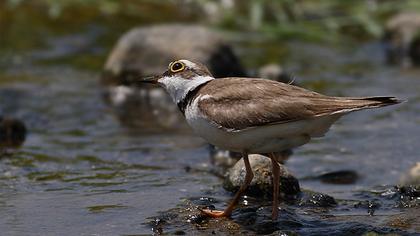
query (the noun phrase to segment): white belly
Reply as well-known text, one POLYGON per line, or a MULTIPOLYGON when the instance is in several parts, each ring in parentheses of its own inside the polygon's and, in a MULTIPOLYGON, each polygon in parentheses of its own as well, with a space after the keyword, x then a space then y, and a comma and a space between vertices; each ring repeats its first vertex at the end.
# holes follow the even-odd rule
POLYGON ((262 153, 279 152, 284 150, 302 145, 310 141, 311 137, 317 137, 322 136, 329 128, 341 115, 326 116, 312 119, 293 122, 255 127, 238 131, 227 131, 208 121, 199 110, 196 103, 194 101, 186 110, 185 115, 188 123, 197 134, 205 139, 210 143, 223 149, 239 152, 256 153, 262 153))

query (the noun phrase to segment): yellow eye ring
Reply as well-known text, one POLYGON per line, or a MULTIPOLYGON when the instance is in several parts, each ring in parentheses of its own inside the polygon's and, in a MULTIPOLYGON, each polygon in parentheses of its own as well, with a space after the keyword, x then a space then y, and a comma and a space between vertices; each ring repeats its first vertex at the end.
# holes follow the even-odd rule
POLYGON ((185 69, 185 64, 181 62, 177 61, 173 62, 169 65, 170 71, 174 73, 182 71, 185 69))

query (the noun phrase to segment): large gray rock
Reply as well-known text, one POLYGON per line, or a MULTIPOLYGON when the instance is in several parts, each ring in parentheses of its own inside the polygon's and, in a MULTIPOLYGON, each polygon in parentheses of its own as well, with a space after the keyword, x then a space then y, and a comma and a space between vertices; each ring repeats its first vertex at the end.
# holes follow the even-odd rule
POLYGON ((390 18, 387 22, 385 28, 385 33, 384 38, 386 45, 386 52, 387 62, 391 64, 396 64, 404 66, 416 66, 420 65, 420 14, 413 12, 402 12, 390 18))
MULTIPOLYGON (((254 173, 254 177, 246 192, 246 194, 254 196, 271 198, 273 192, 272 169, 272 164, 270 158, 262 155, 255 154, 249 155, 249 159, 251 167, 254 173)), ((300 193, 300 187, 297 179, 288 171, 284 165, 280 165, 280 196, 293 197, 300 193)), ((243 182, 246 174, 245 167, 243 160, 241 158, 228 172, 224 184, 224 188, 229 191, 235 192, 239 189, 243 182)))
POLYGON ((246 76, 244 71, 232 49, 219 33, 205 27, 196 25, 169 24, 135 28, 121 37, 107 59, 101 79, 102 83, 105 87, 105 99, 117 110, 117 115, 124 124, 135 125, 143 127, 153 127, 185 129, 185 121, 166 93, 160 88, 147 86, 136 88, 130 86, 130 79, 138 77, 160 74, 164 72, 171 61, 178 59, 187 59, 200 62, 206 65, 215 77, 240 76, 246 76))

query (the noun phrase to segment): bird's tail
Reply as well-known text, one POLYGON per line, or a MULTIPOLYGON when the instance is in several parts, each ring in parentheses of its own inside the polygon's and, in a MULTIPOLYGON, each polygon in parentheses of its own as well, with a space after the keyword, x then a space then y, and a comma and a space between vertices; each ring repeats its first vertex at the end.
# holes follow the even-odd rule
POLYGON ((378 96, 380 97, 372 97, 356 98, 352 98, 352 100, 358 101, 362 104, 364 104, 368 107, 380 107, 387 106, 391 105, 398 104, 405 101, 395 98, 397 97, 382 96, 378 96))
POLYGON ((343 113, 360 110, 365 109, 375 108, 398 104, 405 101, 403 100, 398 99, 395 97, 385 96, 381 96, 379 97, 339 97, 336 101, 340 103, 343 107, 343 109, 339 109, 335 112, 333 113, 343 113))

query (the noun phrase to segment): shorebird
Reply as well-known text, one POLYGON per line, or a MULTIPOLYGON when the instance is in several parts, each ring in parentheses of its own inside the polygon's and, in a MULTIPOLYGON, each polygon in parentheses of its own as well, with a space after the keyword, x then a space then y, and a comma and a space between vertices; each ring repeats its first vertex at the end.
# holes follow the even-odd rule
POLYGON ((185 117, 187 122, 196 133, 210 143, 223 149, 242 153, 246 171, 245 181, 230 203, 224 211, 203 209, 202 212, 213 217, 219 217, 230 216, 235 206, 253 178, 253 174, 248 158, 248 154, 267 154, 272 163, 273 175, 273 201, 272 218, 276 220, 278 216, 279 168, 276 153, 306 144, 311 138, 323 136, 334 122, 342 116, 348 113, 359 110, 386 106, 399 103, 398 99, 394 97, 334 97, 324 95, 295 86, 275 81, 258 78, 238 78, 234 77, 215 79, 204 65, 186 60, 178 60, 169 64, 168 68, 162 75, 136 79, 140 83, 147 82, 161 85, 169 94, 185 117))

